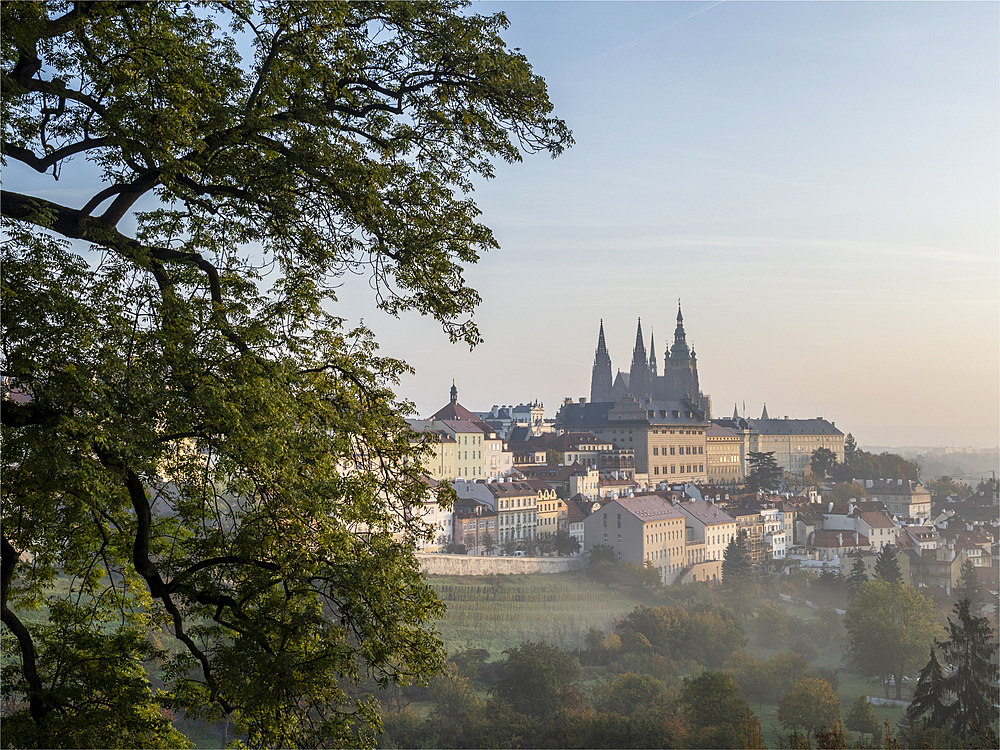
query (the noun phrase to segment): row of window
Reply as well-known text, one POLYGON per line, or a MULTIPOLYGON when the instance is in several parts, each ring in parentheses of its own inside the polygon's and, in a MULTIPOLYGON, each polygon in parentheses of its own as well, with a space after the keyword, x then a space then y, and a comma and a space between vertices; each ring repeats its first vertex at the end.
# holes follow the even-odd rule
MULTIPOLYGON (((679 465, 679 473, 677 470, 677 465, 670 465, 670 474, 704 472, 704 464, 698 464, 696 465, 679 465)), ((654 470, 654 474, 658 475, 661 474, 660 467, 655 465, 654 470)), ((663 468, 662 474, 667 474, 667 468, 665 465, 663 468)))
MULTIPOLYGON (((694 455, 703 454, 704 450, 703 446, 669 446, 669 455, 675 455, 675 447, 677 450, 679 455, 694 455)), ((653 455, 660 455, 659 450, 659 446, 653 446, 653 455)), ((663 455, 667 455, 667 446, 663 446, 663 455)))

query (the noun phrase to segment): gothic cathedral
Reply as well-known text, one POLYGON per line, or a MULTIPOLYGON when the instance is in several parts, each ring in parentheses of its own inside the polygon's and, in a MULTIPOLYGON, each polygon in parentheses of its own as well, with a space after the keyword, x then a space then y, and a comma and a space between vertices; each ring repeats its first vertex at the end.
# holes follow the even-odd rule
POLYGON ((658 374, 653 338, 651 338, 648 358, 644 344, 640 320, 637 327, 636 339, 629 373, 618 372, 612 381, 611 361, 606 346, 602 319, 592 373, 591 402, 616 402, 630 395, 641 404, 651 401, 687 401, 705 413, 705 419, 711 419, 711 398, 701 393, 698 378, 696 353, 687 345, 681 310, 679 304, 673 345, 665 352, 663 375, 658 374))

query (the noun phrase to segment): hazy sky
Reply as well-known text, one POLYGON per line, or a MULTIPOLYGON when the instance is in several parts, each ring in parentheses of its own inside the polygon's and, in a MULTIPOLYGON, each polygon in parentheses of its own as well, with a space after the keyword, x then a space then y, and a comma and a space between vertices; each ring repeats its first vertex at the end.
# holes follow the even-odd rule
MULTIPOLYGON (((678 297, 682 299, 688 337, 697 350, 702 389, 712 396, 715 415, 730 415, 736 402, 755 418, 766 401, 770 416, 825 417, 866 445, 997 445, 1000 422, 1000 3, 708 2, 475 2, 471 12, 508 14, 508 44, 520 48, 547 82, 557 113, 572 127, 577 144, 555 161, 541 155, 498 168, 496 180, 480 185, 475 197, 502 248, 485 256, 467 275, 484 298, 477 317, 487 341, 474 351, 451 344, 433 321, 408 314, 398 321, 374 309, 367 283, 351 278, 341 290, 336 314, 365 322, 377 332, 384 355, 403 358, 418 370, 400 389, 425 417, 445 403, 454 377, 464 406, 474 410, 538 399, 552 418, 563 398, 588 396, 599 322, 603 317, 613 368, 628 369, 639 316, 647 338, 654 331, 659 361, 672 337, 678 297)), ((79 206, 93 187, 46 184, 47 195, 79 206)), ((27 171, 11 163, 8 176, 15 181, 27 171)))
POLYGON ((468 275, 485 300, 477 315, 487 341, 473 352, 451 345, 433 322, 409 316, 398 322, 370 309, 364 283, 344 289, 341 312, 364 316, 383 341, 383 354, 402 357, 418 370, 401 388, 425 417, 445 403, 454 376, 464 406, 477 410, 539 398, 551 418, 564 397, 588 396, 599 320, 603 317, 613 368, 628 369, 639 316, 647 339, 652 328, 661 364, 681 297, 689 341, 697 348, 702 389, 712 396, 715 415, 730 415, 737 402, 756 418, 765 402, 771 416, 825 417, 866 445, 997 445, 1000 365, 1000 84, 997 3, 698 2, 483 2, 472 5, 476 13, 506 12, 511 24, 506 36, 546 79, 557 112, 573 129, 577 145, 555 161, 541 155, 499 170, 497 179, 480 187, 476 198, 503 249, 488 254, 468 275))

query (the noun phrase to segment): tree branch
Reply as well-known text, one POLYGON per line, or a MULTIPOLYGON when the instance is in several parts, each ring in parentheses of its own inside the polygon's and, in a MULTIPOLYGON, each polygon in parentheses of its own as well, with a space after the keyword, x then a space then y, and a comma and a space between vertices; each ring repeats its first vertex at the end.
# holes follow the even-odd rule
POLYGON ((2 146, 2 153, 11 157, 25 164, 40 173, 44 173, 47 169, 63 159, 86 150, 108 146, 114 144, 115 140, 111 138, 104 138, 92 139, 86 138, 81 141, 55 150, 44 157, 40 158, 28 149, 3 141, 2 146))
POLYGON ((21 650, 22 674, 29 687, 28 696, 30 714, 36 725, 40 725, 46 714, 53 710, 53 706, 47 704, 42 697, 42 684, 37 672, 35 647, 30 633, 22 622, 8 607, 9 588, 19 557, 17 551, 4 535, 2 541, 2 561, 0 565, 0 598, 2 598, 2 611, 0 619, 11 631, 17 639, 21 650))

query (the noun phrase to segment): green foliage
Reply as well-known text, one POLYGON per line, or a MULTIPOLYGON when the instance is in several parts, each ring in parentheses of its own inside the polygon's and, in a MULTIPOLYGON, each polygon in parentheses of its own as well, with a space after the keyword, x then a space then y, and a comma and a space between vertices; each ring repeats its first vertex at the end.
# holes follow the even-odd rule
POLYGON ((901 699, 902 679, 909 667, 928 652, 934 640, 941 632, 936 620, 934 604, 909 585, 877 579, 866 582, 862 585, 844 616, 844 624, 848 632, 847 648, 854 673, 864 677, 881 681, 888 697, 890 683, 894 682, 896 699, 901 699))
POLYGON ((711 748, 735 747, 746 715, 751 712, 739 687, 729 672, 717 671, 707 671, 695 678, 685 678, 680 697, 680 701, 692 730, 692 739, 690 747, 711 748))
POLYGON ((543 716, 557 711, 562 705, 565 691, 579 676, 579 664, 575 658, 547 644, 541 643, 525 643, 518 647, 505 650, 507 657, 504 663, 502 676, 490 690, 490 694, 507 703, 514 711, 531 716, 543 716))
POLYGON ((873 736, 879 729, 879 722, 870 702, 866 696, 863 695, 858 697, 847 713, 845 720, 845 726, 850 731, 858 732, 863 734, 867 733, 873 736))
POLYGON ((810 468, 813 474, 820 478, 827 476, 837 462, 835 453, 832 450, 822 447, 815 450, 811 456, 810 461, 810 468))
POLYGON ((981 606, 983 598, 980 591, 976 569, 971 559, 966 558, 963 562, 959 579, 953 589, 952 596, 956 603, 968 599, 970 613, 977 614, 981 606))
POLYGON ((750 492, 773 492, 778 490, 784 477, 784 471, 777 463, 774 457, 774 451, 770 452, 750 452, 748 459, 750 470, 746 485, 750 492))
MULTIPOLYGON (((3 551, 4 695, 13 708, 4 730, 20 744, 183 745, 162 720, 163 705, 200 719, 230 718, 241 741, 254 747, 371 744, 380 722, 374 702, 354 687, 366 675, 381 685, 424 679, 442 668, 441 645, 430 623, 444 610, 419 573, 412 548, 433 532, 417 512, 429 494, 418 474, 421 458, 392 389, 407 366, 379 355, 371 333, 331 314, 341 276, 366 272, 380 308, 393 315, 410 309, 437 319, 451 339, 474 345, 481 337, 471 315, 480 298, 463 280, 464 268, 496 243, 469 196, 475 179, 493 176, 493 160, 518 161, 523 151, 558 153, 572 141, 523 55, 503 44, 504 16, 478 16, 449 0, 437 3, 3 3, 3 157, 57 177, 89 163, 75 184, 95 186, 77 210, 5 179, 3 198, 3 551), (146 658, 138 633, 175 638, 180 653, 158 655, 163 693, 143 682, 146 658), (56 616, 51 630, 27 627, 18 615, 45 605, 56 616), (58 575, 74 580, 74 597, 60 601, 48 593, 58 575), (104 630, 89 609, 118 617, 104 630)), ((446 505, 453 494, 442 484, 438 499, 446 505)))
POLYGON ((561 556, 572 556, 577 554, 580 549, 580 544, 579 540, 564 529, 559 529, 554 536, 554 547, 557 554, 561 556))
MULTIPOLYGON (((963 599, 955 606, 955 618, 948 619, 948 638, 939 645, 943 658, 953 671, 944 681, 944 686, 955 699, 944 711, 944 717, 950 730, 965 741, 977 735, 987 737, 995 744, 997 715, 996 706, 1000 699, 998 684, 1000 673, 996 665, 997 645, 994 631, 987 618, 972 615, 969 599, 963 599)), ((936 726, 932 715, 931 724, 936 726)))
POLYGON ((876 577, 884 581, 893 582, 902 582, 902 575, 897 556, 895 545, 886 545, 880 550, 875 559, 874 573, 876 577))
POLYGON ((598 711, 615 713, 632 718, 651 715, 656 716, 665 713, 673 698, 665 683, 648 675, 641 675, 626 673, 595 688, 594 706, 598 711))
POLYGON ((931 727, 944 728, 948 720, 947 709, 948 690, 944 671, 937 659, 935 651, 932 647, 930 654, 930 659, 919 674, 917 683, 912 700, 907 708, 906 716, 908 721, 911 725, 923 723, 931 727))
POLYGON ((868 579, 866 565, 863 556, 859 555, 855 557, 847 582, 847 593, 849 601, 853 599, 861 587, 868 579))
POLYGON ((806 677, 792 686, 779 702, 778 717, 782 724, 791 729, 802 728, 808 733, 814 733, 823 728, 832 729, 841 721, 841 704, 838 696, 828 682, 814 677, 806 677))
POLYGON ((638 607, 617 626, 624 651, 647 651, 672 659, 688 659, 710 667, 719 667, 733 651, 743 646, 746 640, 741 627, 734 614, 725 608, 708 605, 699 605, 690 614, 680 607, 659 606, 655 607, 638 607))
POLYGON ((748 549, 747 532, 741 528, 729 542, 724 552, 724 557, 722 568, 724 585, 733 586, 751 578, 753 573, 753 567, 748 549))

